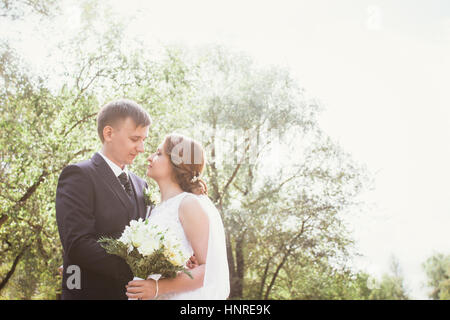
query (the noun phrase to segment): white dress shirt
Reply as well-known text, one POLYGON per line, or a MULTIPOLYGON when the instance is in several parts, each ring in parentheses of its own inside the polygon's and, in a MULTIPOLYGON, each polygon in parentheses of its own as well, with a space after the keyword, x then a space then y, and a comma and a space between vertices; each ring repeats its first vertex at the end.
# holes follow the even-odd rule
POLYGON ((129 178, 127 167, 125 165, 123 170, 117 165, 104 155, 101 150, 98 153, 103 157, 106 162, 110 167, 114 173, 117 178, 122 172, 125 172, 129 178))

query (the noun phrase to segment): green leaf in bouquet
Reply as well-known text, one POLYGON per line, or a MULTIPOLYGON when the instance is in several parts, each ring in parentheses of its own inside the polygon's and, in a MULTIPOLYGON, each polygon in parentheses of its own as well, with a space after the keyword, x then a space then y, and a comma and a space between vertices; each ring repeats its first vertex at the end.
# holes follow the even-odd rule
POLYGON ((183 269, 182 272, 189 276, 192 280, 194 279, 191 272, 189 270, 185 269, 183 269))
POLYGON ((124 259, 128 256, 127 251, 127 246, 121 242, 116 239, 111 238, 107 237, 101 237, 98 241, 102 247, 106 250, 107 253, 116 255, 124 259))
POLYGON ((136 276, 145 279, 152 274, 161 274, 163 278, 174 278, 180 271, 186 274, 192 279, 193 279, 191 272, 187 270, 184 266, 175 266, 168 260, 164 254, 164 248, 162 247, 149 256, 144 256, 135 248, 130 252, 128 254, 128 247, 117 239, 102 237, 98 241, 103 248, 110 254, 116 255, 124 259, 129 266, 134 276, 136 276))

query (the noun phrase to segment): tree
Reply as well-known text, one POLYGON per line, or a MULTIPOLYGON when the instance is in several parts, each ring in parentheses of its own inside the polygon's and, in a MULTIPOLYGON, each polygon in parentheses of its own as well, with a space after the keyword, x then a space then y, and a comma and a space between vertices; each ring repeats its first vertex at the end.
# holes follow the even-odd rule
POLYGON ((393 255, 391 258, 390 274, 383 274, 381 281, 372 280, 370 299, 377 300, 408 300, 409 298, 407 291, 405 287, 402 272, 400 267, 399 262, 393 255))
POLYGON ((436 300, 450 300, 450 255, 445 255, 441 253, 437 253, 428 258, 422 266, 425 271, 428 278, 428 282, 427 284, 432 290, 429 295, 430 298, 436 300))
POLYGON ((363 187, 363 170, 337 145, 330 140, 318 127, 316 119, 319 105, 305 99, 303 91, 285 69, 257 67, 250 57, 219 47, 203 48, 193 64, 196 73, 192 76, 199 113, 194 133, 202 132, 201 137, 208 152, 207 177, 210 188, 210 196, 222 214, 227 234, 226 238, 231 282, 231 298, 244 298, 245 280, 257 286, 259 290, 252 298, 269 299, 284 266, 295 263, 300 252, 311 257, 337 257, 345 254, 346 247, 351 244, 338 213, 353 204, 352 199, 363 187), (279 144, 291 151, 287 156, 288 161, 275 163, 277 170, 271 174, 267 174, 268 167, 265 161, 279 144), (252 280, 256 278, 260 282, 256 285, 252 280), (302 147, 300 142, 304 143, 309 145, 302 147))
MULTIPOLYGON (((332 266, 325 256, 321 259, 304 256, 300 256, 294 261, 285 265, 280 272, 278 279, 278 285, 273 288, 271 296, 272 299, 324 300, 352 300, 369 299, 371 291, 367 285, 368 274, 362 273, 355 273, 348 270, 332 266)), ((259 280, 255 279, 254 285, 250 284, 247 287, 248 293, 248 297, 256 297, 254 288, 258 288, 259 280)))
POLYGON ((22 18, 28 14, 32 13, 36 13, 41 16, 50 16, 53 12, 57 11, 56 0, 0 0, 0 17, 5 17, 11 19, 17 19, 22 18))
MULTIPOLYGON (((89 157, 100 148, 96 130, 96 115, 100 106, 110 99, 125 96, 138 101, 153 115, 161 112, 167 114, 167 119, 161 118, 156 124, 161 128, 175 128, 179 122, 171 122, 172 105, 180 101, 187 86, 183 74, 183 67, 176 53, 168 49, 162 59, 152 61, 134 52, 124 52, 120 48, 123 36, 120 25, 108 22, 109 29, 101 33, 84 26, 84 30, 70 42, 61 46, 66 55, 65 73, 61 75, 50 74, 45 77, 34 75, 21 60, 19 54, 6 43, 0 45, 0 150, 0 262, 0 294, 9 298, 56 297, 61 280, 57 274, 57 268, 62 262, 62 251, 55 219, 54 200, 58 175, 66 165, 89 157), (86 44, 94 39, 95 47, 86 44), (57 82, 57 87, 48 85, 57 82), (157 111, 155 105, 161 106, 157 111)), ((143 156, 136 171, 143 176, 145 171, 143 156)), ((177 106, 178 110, 182 110, 183 104, 177 106)), ((156 146, 155 135, 151 141, 156 146)), ((86 6, 86 10, 95 10, 86 6)))

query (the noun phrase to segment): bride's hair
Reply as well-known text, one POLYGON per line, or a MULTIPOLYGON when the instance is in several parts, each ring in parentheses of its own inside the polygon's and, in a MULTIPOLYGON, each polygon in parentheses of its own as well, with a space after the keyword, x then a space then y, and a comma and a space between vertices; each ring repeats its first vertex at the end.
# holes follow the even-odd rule
POLYGON ((203 194, 207 195, 207 186, 203 179, 200 176, 204 169, 205 163, 205 153, 201 145, 196 141, 188 137, 178 134, 171 134, 166 136, 163 145, 164 152, 168 155, 173 169, 173 178, 180 186, 184 191, 196 194, 203 194))

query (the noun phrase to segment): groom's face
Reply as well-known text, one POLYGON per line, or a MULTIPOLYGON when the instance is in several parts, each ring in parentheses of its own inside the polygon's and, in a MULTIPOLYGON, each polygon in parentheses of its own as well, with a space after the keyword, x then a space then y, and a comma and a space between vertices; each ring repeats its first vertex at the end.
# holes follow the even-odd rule
POLYGON ((138 154, 144 152, 144 142, 148 136, 149 126, 144 127, 140 126, 137 127, 132 118, 129 117, 124 120, 119 120, 114 126, 109 129, 109 133, 104 134, 106 146, 110 155, 113 159, 112 160, 121 166, 132 164, 138 154))

